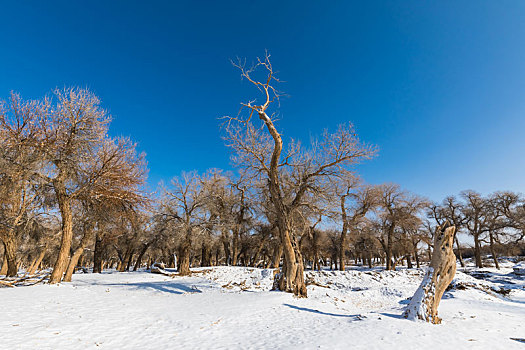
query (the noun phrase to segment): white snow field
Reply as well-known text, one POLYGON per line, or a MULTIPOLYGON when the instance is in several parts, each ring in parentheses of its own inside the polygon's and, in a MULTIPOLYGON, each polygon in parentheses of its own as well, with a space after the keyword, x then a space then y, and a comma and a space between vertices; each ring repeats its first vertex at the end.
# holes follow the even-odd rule
POLYGON ((0 349, 385 349, 525 349, 525 276, 514 275, 511 263, 500 269, 468 270, 469 275, 459 270, 453 283, 457 287, 445 293, 438 312, 444 321, 440 326, 406 320, 400 316, 407 302, 419 285, 424 271, 415 269, 392 272, 377 270, 363 270, 307 272, 309 298, 298 299, 287 293, 271 291, 273 271, 239 267, 218 267, 198 270, 190 277, 170 277, 144 272, 89 274, 75 274, 72 283, 0 289, 0 349), (506 288, 506 296, 498 292, 506 288))

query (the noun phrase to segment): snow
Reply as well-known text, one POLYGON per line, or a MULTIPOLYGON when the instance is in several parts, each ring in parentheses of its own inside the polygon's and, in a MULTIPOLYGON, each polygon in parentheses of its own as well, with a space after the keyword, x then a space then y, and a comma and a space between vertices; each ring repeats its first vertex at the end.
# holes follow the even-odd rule
POLYGON ((309 298, 298 299, 289 294, 271 290, 274 270, 237 267, 222 267, 195 269, 193 276, 173 278, 143 271, 124 273, 82 274, 74 275, 72 283, 0 289, 0 307, 2 311, 0 322, 1 348, 10 349, 183 349, 322 349, 443 348, 447 346, 457 348, 490 348, 523 349, 525 344, 515 339, 525 338, 525 281, 523 276, 514 275, 510 262, 501 269, 458 269, 452 290, 445 292, 438 314, 443 319, 441 325, 407 321, 401 316, 424 276, 424 269, 403 269, 395 272, 354 268, 344 272, 334 271, 306 272, 309 298))

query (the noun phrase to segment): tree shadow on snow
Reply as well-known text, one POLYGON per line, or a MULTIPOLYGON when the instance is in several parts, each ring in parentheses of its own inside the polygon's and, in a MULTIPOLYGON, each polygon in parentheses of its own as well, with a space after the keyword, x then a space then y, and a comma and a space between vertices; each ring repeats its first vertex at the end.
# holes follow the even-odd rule
POLYGON ((131 283, 123 283, 105 284, 108 286, 125 286, 134 287, 140 290, 154 290, 162 292, 175 294, 196 293, 202 293, 202 291, 193 286, 190 287, 184 284, 167 281, 169 282, 153 282, 131 283))
POLYGON ((283 305, 293 309, 309 312, 317 314, 325 315, 329 316, 340 317, 352 318, 353 320, 354 321, 361 320, 366 317, 365 316, 357 314, 358 315, 339 314, 324 312, 319 310, 302 307, 285 303, 283 305))

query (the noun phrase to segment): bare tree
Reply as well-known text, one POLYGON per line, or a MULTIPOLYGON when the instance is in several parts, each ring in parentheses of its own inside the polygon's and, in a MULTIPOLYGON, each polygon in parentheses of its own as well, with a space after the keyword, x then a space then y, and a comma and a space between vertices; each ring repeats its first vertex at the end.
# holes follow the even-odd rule
POLYGON ((60 250, 50 278, 50 283, 60 282, 68 264, 73 235, 73 204, 84 198, 94 197, 99 199, 106 198, 124 200, 136 200, 142 196, 138 188, 144 183, 146 171, 144 155, 136 153, 134 144, 125 138, 111 139, 107 134, 110 118, 106 111, 101 108, 98 98, 87 90, 73 88, 54 91, 58 102, 47 118, 41 124, 46 139, 42 144, 47 162, 41 174, 52 186, 62 219, 61 227, 62 235, 60 250))
POLYGON ((340 182, 336 186, 338 187, 336 191, 340 202, 340 212, 342 224, 342 229, 340 237, 339 258, 339 270, 345 271, 345 252, 347 248, 347 236, 349 231, 356 231, 358 226, 362 221, 369 210, 375 206, 378 201, 377 196, 377 189, 372 186, 363 185, 359 185, 358 181, 354 176, 342 178, 340 182))
POLYGON ((0 238, 4 242, 5 253, 5 260, 8 267, 6 272, 7 276, 16 276, 18 269, 17 255, 18 241, 24 228, 31 223, 37 210, 41 205, 41 191, 42 183, 40 178, 36 175, 38 170, 42 165, 42 154, 38 146, 41 141, 41 135, 38 122, 46 115, 48 108, 47 101, 42 102, 34 101, 23 101, 19 95, 11 94, 9 102, 1 102, 0 108, 0 238))
POLYGON ((400 189, 399 185, 395 184, 385 184, 378 187, 379 193, 378 205, 377 209, 381 230, 383 234, 380 240, 386 254, 386 269, 390 270, 395 268, 396 263, 393 259, 393 251, 396 229, 402 232, 403 228, 407 226, 412 228, 416 226, 420 223, 419 212, 427 206, 428 202, 424 199, 418 196, 409 193, 400 189))
POLYGON ((226 142, 235 152, 234 160, 241 166, 250 171, 254 177, 260 177, 266 179, 270 198, 275 214, 285 258, 281 273, 276 276, 278 288, 302 297, 307 296, 304 274, 303 258, 298 244, 297 235, 292 226, 292 217, 295 211, 304 204, 303 200, 308 193, 315 193, 321 179, 336 175, 349 166, 374 155, 376 148, 363 145, 358 139, 351 125, 341 126, 335 134, 324 133, 322 139, 314 141, 310 150, 303 152, 299 143, 293 142, 285 149, 282 137, 275 124, 276 116, 270 112, 271 106, 280 99, 281 93, 274 87, 274 83, 278 82, 268 54, 264 58, 259 60, 250 68, 246 68, 245 64, 241 62, 234 65, 241 70, 241 76, 252 84, 262 93, 263 99, 259 105, 255 100, 241 104, 249 112, 247 117, 226 117, 226 142), (254 126, 251 120, 254 114, 263 123, 262 128, 254 126), (293 183, 293 190, 286 191, 286 181, 293 183), (256 77, 261 69, 264 75, 260 80, 256 77))
POLYGON ((190 274, 190 255, 194 236, 200 232, 205 221, 203 214, 206 204, 209 199, 201 177, 195 172, 183 173, 181 177, 172 179, 172 189, 164 189, 164 198, 161 207, 162 214, 167 224, 171 224, 172 230, 179 233, 179 246, 178 273, 182 276, 190 274))

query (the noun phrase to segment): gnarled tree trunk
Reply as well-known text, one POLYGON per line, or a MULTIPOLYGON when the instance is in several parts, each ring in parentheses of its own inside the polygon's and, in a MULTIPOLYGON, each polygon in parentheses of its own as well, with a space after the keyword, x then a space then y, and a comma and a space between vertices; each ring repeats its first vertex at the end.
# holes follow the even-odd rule
POLYGON ((444 225, 437 227, 434 242, 434 248, 431 261, 430 266, 421 284, 412 298, 403 316, 414 321, 418 319, 437 324, 442 320, 438 317, 438 307, 443 294, 446 289, 454 277, 456 270, 456 258, 453 251, 453 245, 456 227, 450 226, 447 221, 444 225))

